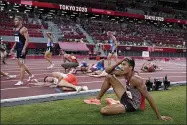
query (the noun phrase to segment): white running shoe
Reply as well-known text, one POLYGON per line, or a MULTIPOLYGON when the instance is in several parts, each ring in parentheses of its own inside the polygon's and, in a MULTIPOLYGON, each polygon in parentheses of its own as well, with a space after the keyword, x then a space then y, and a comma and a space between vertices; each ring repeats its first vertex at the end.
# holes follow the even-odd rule
POLYGON ((88 87, 87 86, 83 86, 82 89, 83 91, 87 91, 88 89, 88 87))
POLYGON ((54 64, 52 64, 48 67, 46 68, 50 69, 54 67, 54 64))
POLYGON ((7 80, 12 78, 16 78, 16 75, 8 75, 8 77, 6 77, 7 80))
POLYGON ((23 85, 24 83, 20 81, 16 83, 15 86, 23 85))
POLYGON ((31 78, 34 78, 34 75, 28 77, 30 78, 26 81, 29 82, 33 79, 31 78))
POLYGON ((82 89, 82 87, 81 86, 77 86, 76 89, 77 93, 79 93, 82 89))

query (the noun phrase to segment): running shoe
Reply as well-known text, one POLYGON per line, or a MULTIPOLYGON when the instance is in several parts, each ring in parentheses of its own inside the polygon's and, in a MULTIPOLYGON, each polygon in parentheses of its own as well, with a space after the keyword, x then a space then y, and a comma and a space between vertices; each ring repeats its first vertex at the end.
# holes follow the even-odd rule
POLYGON ((15 86, 23 85, 24 83, 20 81, 16 83, 15 86))
POLYGON ((87 86, 83 86, 82 89, 82 91, 87 91, 88 89, 88 87, 87 86))
POLYGON ((7 80, 12 78, 16 78, 16 75, 8 75, 8 77, 6 77, 7 80))
POLYGON ((53 68, 55 64, 52 64, 48 67, 46 68, 50 69, 53 68))
POLYGON ((26 81, 29 82, 33 79, 31 78, 34 78, 34 75, 29 76, 29 79, 26 81))
POLYGON ((79 93, 82 89, 82 87, 81 86, 77 86, 76 89, 77 92, 79 93))
POLYGON ((84 100, 85 103, 88 104, 101 105, 101 104, 100 100, 99 100, 95 98, 92 98, 88 100, 84 100))

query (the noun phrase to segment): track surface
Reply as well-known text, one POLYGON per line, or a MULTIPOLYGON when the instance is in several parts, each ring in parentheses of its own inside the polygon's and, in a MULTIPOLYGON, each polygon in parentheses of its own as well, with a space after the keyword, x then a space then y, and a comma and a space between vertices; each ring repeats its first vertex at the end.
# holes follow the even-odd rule
MULTIPOLYGON (((7 80, 3 77, 1 77, 1 99, 15 98, 19 97, 34 96, 38 95, 51 94, 58 93, 55 88, 43 87, 36 87, 28 86, 27 80, 29 75, 25 75, 24 81, 25 84, 21 86, 14 86, 14 85, 19 79, 19 68, 17 64, 16 60, 7 60, 8 64, 8 67, 4 66, 6 65, 1 65, 1 69, 5 72, 7 72, 11 75, 17 75, 17 78, 9 80, 7 80)), ((140 73, 141 76, 146 79, 146 78, 151 77, 151 79, 157 78, 161 80, 163 79, 163 78, 166 74, 168 75, 168 79, 172 82, 182 81, 186 81, 186 61, 172 61, 166 62, 158 61, 156 62, 162 69, 163 67, 163 71, 158 71, 154 73, 140 73)), ((52 69, 47 69, 48 65, 49 65, 47 61, 43 59, 28 59, 26 62, 30 70, 35 76, 35 78, 39 80, 40 81, 42 81, 45 76, 50 75, 52 71, 57 71, 64 72, 63 67, 62 69, 60 65, 62 60, 58 59, 54 59, 53 62, 56 66, 52 69)), ((76 74, 80 86, 88 86, 89 89, 97 89, 101 88, 102 83, 104 80, 104 78, 97 78, 89 77, 83 74, 79 73, 76 74)), ((140 68, 145 61, 143 60, 136 60, 136 65, 135 70, 140 72, 140 68)), ((88 63, 91 64, 95 63, 96 61, 91 60, 87 60, 88 63)), ((124 84, 124 79, 120 79, 124 84)), ((80 62, 82 61, 81 59, 80 62)))

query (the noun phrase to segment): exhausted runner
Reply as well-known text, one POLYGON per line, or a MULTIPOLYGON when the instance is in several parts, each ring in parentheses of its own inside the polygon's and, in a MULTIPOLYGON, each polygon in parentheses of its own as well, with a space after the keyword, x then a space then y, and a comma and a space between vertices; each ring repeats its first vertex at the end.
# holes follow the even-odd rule
POLYGON ((150 61, 148 61, 144 63, 141 68, 141 71, 146 72, 155 72, 157 69, 157 71, 161 71, 163 69, 161 68, 160 68, 154 63, 150 61))
POLYGON ((110 87, 112 87, 116 95, 120 101, 122 103, 117 104, 109 105, 100 109, 100 111, 102 115, 115 115, 127 112, 134 112, 143 107, 141 107, 141 104, 143 101, 142 97, 145 97, 151 106, 155 113, 158 119, 163 120, 171 120, 172 118, 168 116, 161 116, 153 99, 149 93, 146 88, 145 81, 140 76, 136 75, 134 71, 135 63, 133 59, 129 58, 124 58, 124 59, 120 61, 116 64, 107 68, 106 71, 109 75, 106 76, 106 77, 99 93, 96 97, 88 100, 84 100, 85 103, 91 104, 95 104, 100 105, 101 103, 100 101, 103 96, 110 87), (126 80, 126 86, 124 87, 120 81, 114 76, 115 74, 123 76, 126 80), (115 71, 115 67, 116 67, 123 62, 123 72, 115 71))
POLYGON ((71 54, 67 54, 63 52, 61 53, 63 53, 62 58, 64 62, 64 63, 60 65, 65 69, 65 73, 66 72, 67 68, 69 73, 72 68, 73 70, 77 68, 76 67, 80 66, 79 65, 79 63, 76 57, 71 54))
POLYGON ((58 72, 54 72, 53 71, 52 76, 47 76, 44 78, 44 82, 39 82, 35 79, 34 81, 37 83, 29 83, 29 85, 42 86, 56 87, 60 87, 63 89, 61 90, 78 91, 76 92, 84 91, 88 90, 87 86, 78 86, 78 82, 76 78, 73 74, 66 74, 58 72))

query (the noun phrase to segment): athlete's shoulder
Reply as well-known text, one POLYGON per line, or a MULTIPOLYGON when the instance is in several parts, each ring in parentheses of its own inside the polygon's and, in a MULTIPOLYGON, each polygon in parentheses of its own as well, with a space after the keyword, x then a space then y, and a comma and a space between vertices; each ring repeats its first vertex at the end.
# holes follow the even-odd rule
POLYGON ((24 26, 22 29, 25 31, 29 30, 24 26))
POLYGON ((131 79, 131 83, 135 86, 142 84, 144 81, 144 79, 140 76, 136 74, 137 75, 133 75, 131 79))

